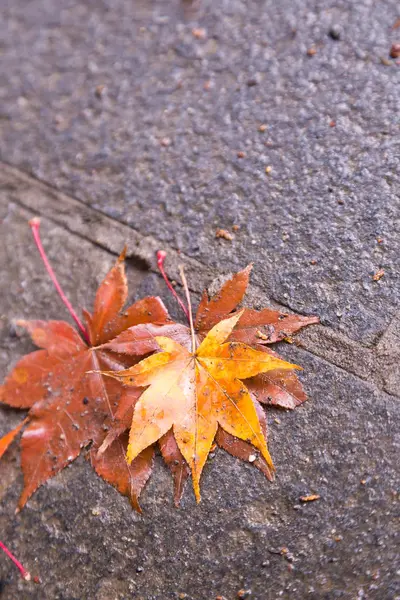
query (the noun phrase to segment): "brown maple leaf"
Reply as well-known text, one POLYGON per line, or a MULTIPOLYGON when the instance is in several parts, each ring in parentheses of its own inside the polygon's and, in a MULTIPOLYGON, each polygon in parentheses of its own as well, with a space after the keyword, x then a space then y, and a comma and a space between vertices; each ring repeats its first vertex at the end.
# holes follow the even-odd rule
POLYGON ((18 321, 19 325, 27 329, 33 341, 41 349, 21 358, 0 388, 0 401, 12 407, 30 410, 26 421, 0 440, 0 457, 27 421, 21 444, 21 459, 24 476, 24 487, 19 503, 19 508, 23 507, 34 491, 47 480, 55 475, 78 456, 83 448, 91 445, 88 456, 97 473, 130 499, 133 506, 139 510, 138 497, 151 472, 154 449, 148 448, 128 466, 125 460, 127 438, 123 436, 113 442, 102 456, 98 455, 97 450, 104 438, 120 402, 134 403, 140 394, 140 390, 123 388, 114 380, 102 376, 99 371, 125 369, 132 361, 101 346, 127 328, 150 322, 161 324, 169 320, 167 311, 161 300, 155 297, 145 298, 124 309, 128 293, 123 253, 100 285, 96 295, 93 314, 85 312, 89 340, 87 344, 70 324, 62 321, 18 321))
POLYGON ((219 427, 229 434, 252 445, 255 451, 259 451, 272 472, 274 469, 255 404, 242 380, 276 369, 281 370, 299 368, 268 353, 254 349, 241 342, 226 342, 244 312, 239 310, 235 315, 221 321, 212 327, 198 347, 193 329, 191 351, 169 337, 156 336, 155 340, 161 350, 128 369, 119 372, 111 371, 105 374, 130 386, 147 388, 135 404, 131 426, 127 454, 127 460, 130 465, 138 455, 172 429, 178 447, 191 469, 196 500, 200 500, 200 476, 219 427))
MULTIPOLYGON (((318 318, 284 313, 280 311, 266 308, 259 311, 245 307, 240 313, 237 323, 229 337, 229 341, 243 342, 278 359, 280 357, 265 345, 283 340, 305 326, 319 322, 318 318)), ((259 403, 276 406, 285 409, 293 409, 306 401, 306 395, 294 370, 276 368, 257 375, 246 380, 246 386, 253 399, 265 439, 267 435, 267 427, 265 415, 259 403)), ((211 328, 221 320, 233 315, 238 315, 237 307, 243 299, 248 285, 251 265, 235 274, 221 286, 218 292, 210 298, 204 290, 194 323, 194 331, 197 345, 201 343, 211 328)), ((190 327, 177 323, 170 323, 160 326, 149 323, 128 329, 103 347, 122 355, 138 357, 160 349, 156 341, 157 336, 168 337, 188 349, 192 348, 190 327)), ((273 480, 273 472, 262 454, 254 453, 254 447, 249 443, 236 437, 219 426, 215 439, 219 446, 234 456, 251 463, 269 479, 273 480)), ((185 484, 190 472, 186 461, 184 461, 171 430, 160 441, 160 446, 164 459, 173 471, 175 483, 175 503, 179 504, 185 484)), ((101 446, 100 453, 106 450, 109 444, 131 425, 134 409, 128 398, 128 404, 120 403, 110 432, 101 446)), ((159 264, 162 275, 166 278, 162 265, 166 253, 160 252, 159 264)), ((178 300, 186 314, 186 309, 179 298, 178 300)), ((176 293, 167 281, 168 286, 175 295, 176 293)))

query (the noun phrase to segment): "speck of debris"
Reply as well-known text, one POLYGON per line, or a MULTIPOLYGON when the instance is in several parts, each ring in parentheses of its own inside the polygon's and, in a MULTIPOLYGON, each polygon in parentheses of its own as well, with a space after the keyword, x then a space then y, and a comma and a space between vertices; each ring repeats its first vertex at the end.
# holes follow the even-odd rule
POLYGON ((104 85, 97 85, 95 89, 95 94, 97 98, 102 98, 104 95, 106 90, 106 86, 104 85))
POLYGON ((272 171, 272 167, 270 166, 266 166, 265 168, 265 172, 268 176, 272 171))
POLYGON ((238 591, 237 596, 240 599, 244 599, 249 598, 252 594, 252 593, 251 589, 246 589, 248 590, 242 589, 238 591))
POLYGON ((400 43, 393 43, 390 50, 390 57, 394 59, 399 58, 400 56, 400 43))
POLYGON ((257 455, 252 454, 250 456, 249 454, 248 461, 248 462, 252 463, 255 462, 257 457, 255 456, 257 455))
POLYGON ((139 573, 143 572, 144 568, 142 566, 138 566, 136 569, 136 572, 139 573))
POLYGON ((258 338, 265 341, 269 340, 269 337, 265 334, 259 330, 257 330, 256 334, 258 338))
POLYGON ((96 507, 91 509, 91 512, 93 516, 98 516, 100 515, 100 511, 99 508, 96 507))
POLYGON ((344 538, 340 535, 334 537, 334 541, 339 542, 341 542, 343 539, 344 538))
POLYGON ((317 264, 317 260, 313 259, 311 261, 310 259, 310 263, 311 265, 315 265, 317 264))
POLYGON ((259 132, 264 133, 266 131, 267 127, 267 125, 265 124, 261 124, 258 129, 259 132))
POLYGON ((203 86, 203 89, 206 91, 210 90, 212 84, 211 80, 209 80, 205 82, 203 86))
POLYGON ((311 57, 312 56, 314 56, 317 52, 317 50, 315 46, 311 46, 307 51, 307 55, 311 57))
POLYGON ((379 281, 384 275, 385 274, 384 269, 380 268, 372 277, 373 281, 379 281))
POLYGON ((277 424, 280 424, 281 422, 279 418, 274 418, 274 422, 277 424))
POLYGON ((171 144, 171 139, 167 137, 165 137, 160 140, 160 142, 161 146, 165 147, 169 147, 171 144))
POLYGON ((247 86, 249 87, 253 87, 257 85, 258 83, 257 79, 255 78, 250 78, 247 82, 247 86))
POLYGON ((329 124, 330 127, 332 128, 336 126, 336 122, 335 120, 331 120, 329 124))
POLYGON ((380 61, 383 65, 388 66, 392 66, 393 63, 385 57, 381 56, 380 57, 380 61))
POLYGON ((220 228, 216 230, 215 237, 218 238, 224 239, 228 241, 232 241, 233 239, 233 237, 231 233, 224 229, 220 228))
POLYGON ((332 39, 336 41, 340 40, 341 36, 341 30, 339 26, 335 24, 334 26, 333 24, 329 31, 329 35, 331 38, 332 39))
POLYGON ((241 151, 238 151, 237 153, 237 157, 240 158, 238 159, 245 158, 246 155, 245 152, 241 151))
POLYGON ((207 34, 206 30, 203 28, 193 28, 192 31, 192 35, 197 39, 205 39, 207 34))
POLYGON ((236 224, 235 223, 232 227, 232 229, 235 233, 236 232, 240 230, 240 225, 236 224))
POLYGON ((383 239, 383 238, 378 237, 376 240, 378 244, 382 244, 384 240, 383 239))
POLYGON ((300 497, 299 500, 304 503, 309 502, 315 501, 320 499, 320 495, 318 494, 313 494, 309 495, 305 495, 300 497))

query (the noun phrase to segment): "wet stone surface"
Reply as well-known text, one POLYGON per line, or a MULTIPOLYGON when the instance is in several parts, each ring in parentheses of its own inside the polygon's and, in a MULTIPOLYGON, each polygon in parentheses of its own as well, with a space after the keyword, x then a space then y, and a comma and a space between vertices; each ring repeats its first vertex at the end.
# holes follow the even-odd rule
MULTIPOLYGON (((24 599, 80 600, 84 598, 161 600, 179 598, 180 593, 193 600, 208 600, 220 595, 233 600, 240 589, 250 589, 255 600, 282 598, 395 598, 398 591, 396 580, 396 531, 395 527, 398 436, 398 401, 304 351, 286 344, 280 347, 283 357, 301 364, 305 369, 301 376, 312 399, 293 413, 269 410, 270 449, 277 468, 278 478, 272 485, 250 465, 234 459, 219 450, 206 466, 202 483, 203 501, 197 507, 189 485, 179 511, 172 504, 172 480, 158 457, 155 472, 142 497, 143 516, 134 513, 125 499, 97 477, 82 457, 37 491, 20 515, 13 515, 22 483, 16 444, 2 460, 0 491, 0 532, 21 560, 43 580, 40 586, 24 583, 4 556, 0 562, 1 598, 5 600, 24 599), (299 497, 318 492, 320 500, 302 505, 299 497)), ((19 338, 10 322, 19 316, 58 317, 63 314, 35 252, 25 220, 32 215, 11 205, 2 208, 2 263, 8 266, 2 274, 2 288, 8 290, 2 307, 1 354, 2 375, 21 354, 32 349, 25 336, 19 338)), ((46 221, 42 225, 44 242, 58 274, 74 304, 90 306, 97 284, 114 258, 46 221)), ((15 410, 0 410, 0 435, 12 427, 20 418, 15 410)), ((129 268, 128 274, 133 290, 147 291, 147 275, 129 268)))
POLYGON ((400 72, 389 53, 397 33, 390 30, 399 14, 396 0, 388 0, 384 3, 288 0, 279 3, 237 0, 221 3, 199 0, 189 10, 190 1, 105 0, 101 2, 64 2, 61 11, 57 0, 14 1, 3 6, 3 59, 9 78, 2 101, 2 130, 0 152, 2 159, 26 170, 143 232, 150 234, 217 269, 235 269, 253 260, 256 266, 254 280, 276 300, 306 314, 318 313, 325 323, 345 331, 350 337, 372 345, 390 322, 396 308, 399 285, 399 95, 400 72), (241 226, 232 242, 214 238, 217 228, 230 230, 233 225, 241 226), (371 277, 382 267, 386 275, 377 283, 371 277))
MULTIPOLYGON (((373 3, 365 0, 355 3, 310 0, 198 2, 104 0, 97 2, 15 1, 2 6, 2 51, 8 79, 1 102, 0 157, 57 188, 208 265, 218 274, 255 262, 253 281, 272 299, 304 314, 319 314, 324 322, 356 341, 378 349, 394 363, 398 354, 399 236, 398 67, 387 56, 396 34, 390 29, 398 16, 397 2, 373 3), (214 238, 218 227, 233 233, 233 241, 214 238), (377 282, 371 278, 382 267, 385 275, 377 282)), ((96 476, 82 457, 39 490, 19 515, 13 515, 22 486, 17 444, 11 448, 0 463, 0 537, 43 584, 24 583, 5 556, 0 556, 0 600, 212 600, 218 596, 234 600, 240 590, 251 590, 250 600, 302 599, 321 600, 399 600, 400 590, 396 512, 398 508, 398 399, 299 348, 283 344, 278 349, 282 356, 305 367, 300 376, 311 399, 296 412, 268 411, 270 446, 278 477, 272 485, 254 468, 219 451, 207 463, 202 481, 202 502, 197 507, 189 484, 180 510, 173 508, 171 478, 160 458, 142 497, 143 516, 132 512, 127 500, 96 476), (300 495, 320 494, 316 502, 300 503, 300 495)), ((26 221, 34 215, 18 206, 18 189, 13 203, 0 194, 0 376, 33 346, 12 324, 18 318, 66 318, 33 245, 26 221)), ((91 307, 96 287, 116 257, 44 218, 42 239, 56 272, 74 306, 91 307)), ((178 317, 161 280, 132 262, 127 266, 132 296, 159 292, 178 317)), ((19 412, 0 408, 0 436, 20 422, 19 412)), ((392 368, 385 390, 397 394, 400 382, 392 368)))

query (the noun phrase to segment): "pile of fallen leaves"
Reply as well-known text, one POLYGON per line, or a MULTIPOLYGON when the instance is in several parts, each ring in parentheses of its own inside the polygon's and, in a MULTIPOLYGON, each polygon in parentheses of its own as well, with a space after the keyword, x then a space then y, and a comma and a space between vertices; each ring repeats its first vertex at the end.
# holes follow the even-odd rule
MULTIPOLYGON (((216 444, 234 456, 251 463, 272 480, 274 468, 267 446, 267 421, 262 405, 272 405, 291 410, 307 399, 294 370, 300 368, 281 359, 268 345, 285 339, 306 325, 318 322, 317 318, 286 314, 272 309, 238 309, 247 289, 251 266, 232 276, 211 299, 205 291, 193 320, 188 288, 183 270, 181 274, 187 304, 179 300, 188 318, 188 325, 173 322, 159 297, 147 297, 125 308, 128 293, 123 253, 101 283, 96 295, 92 314, 83 310, 85 325, 70 311, 78 325, 78 330, 65 321, 19 321, 18 325, 26 329, 39 350, 24 356, 15 366, 0 389, 0 401, 9 406, 29 411, 22 423, 0 440, 0 457, 21 430, 21 461, 25 484, 18 504, 20 510, 39 486, 55 475, 83 452, 97 473, 129 498, 134 508, 140 510, 138 498, 151 473, 157 445, 174 479, 174 503, 179 504, 186 481, 191 473, 196 497, 200 501, 200 477, 208 456, 216 444)), ((59 286, 47 263, 52 280, 59 286)))

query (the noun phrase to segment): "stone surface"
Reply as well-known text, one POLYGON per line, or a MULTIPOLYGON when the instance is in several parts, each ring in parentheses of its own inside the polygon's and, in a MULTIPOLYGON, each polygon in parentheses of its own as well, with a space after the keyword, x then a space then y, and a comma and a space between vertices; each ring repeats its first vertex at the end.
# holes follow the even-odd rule
MULTIPOLYGON (((82 210, 60 194, 46 195, 42 186, 29 179, 10 185, 0 179, 0 288, 0 376, 33 345, 12 324, 19 317, 62 318, 66 315, 35 252, 26 221, 43 208, 43 240, 53 265, 74 306, 91 306, 98 283, 111 264, 126 239, 134 248, 127 269, 133 295, 161 293, 175 316, 179 316, 160 278, 148 271, 154 249, 163 244, 183 252, 195 292, 207 277, 255 262, 251 305, 266 297, 306 314, 319 313, 326 327, 310 329, 301 348, 281 344, 280 354, 303 365, 302 378, 311 400, 293 413, 269 410, 270 444, 278 475, 271 485, 252 467, 217 451, 204 470, 202 503, 197 507, 189 485, 180 510, 173 508, 171 479, 160 459, 142 498, 143 516, 133 513, 126 500, 97 477, 82 457, 36 493, 21 514, 13 515, 22 484, 16 444, 0 462, 0 537, 42 582, 40 586, 24 583, 6 557, 0 556, 0 600, 212 600, 218 596, 234 600, 240 590, 251 590, 250 600, 302 599, 321 600, 399 600, 398 511, 399 380, 399 236, 398 69, 387 54, 396 35, 390 29, 398 16, 397 2, 306 0, 213 2, 209 0, 83 1, 15 0, 2 5, 2 56, 7 76, 1 102, 0 158, 81 200, 82 210), (232 242, 215 239, 215 230, 241 225, 232 242), (87 205, 112 217, 110 222, 82 209, 87 205), (318 492, 320 500, 302 504, 299 497, 318 492), (386 271, 380 282, 371 281, 379 267, 386 271)), ((17 412, 0 408, 0 436, 22 418, 17 412)), ((175 274, 179 253, 171 254, 171 271, 175 274)))
MULTIPOLYGON (((296 412, 269 411, 270 447, 279 473, 275 484, 268 483, 255 469, 219 451, 206 467, 203 482, 203 501, 198 507, 188 487, 181 510, 173 508, 170 476, 160 459, 142 500, 143 517, 133 512, 127 502, 93 473, 82 458, 38 490, 21 514, 13 516, 22 483, 16 445, 7 454, 1 463, 0 504, 0 532, 21 560, 44 581, 40 586, 21 582, 14 567, 3 557, 0 562, 1 598, 5 600, 24 599, 80 600, 87 597, 97 600, 128 599, 163 600, 185 594, 192 600, 208 600, 220 595, 233 600, 240 589, 250 589, 255 600, 282 598, 395 598, 400 591, 396 577, 396 531, 395 527, 398 437, 398 400, 296 347, 286 345, 280 350, 287 359, 300 363, 305 369, 302 377, 312 400, 296 412), (305 505, 298 500, 302 494, 319 493, 322 499, 305 505)), ((7 269, 2 271, 2 289, 6 291, 2 305, 1 366, 3 374, 31 346, 24 336, 17 335, 11 320, 19 316, 56 317, 63 313, 34 249, 26 222, 30 212, 12 205, 2 205, 1 255, 7 269)), ((57 273, 76 306, 90 304, 97 285, 113 259, 108 254, 44 220, 42 227, 44 242, 57 273)), ((131 268, 128 274, 135 290, 145 294, 157 287, 155 277, 131 268)), ((17 423, 19 418, 14 410, 0 410, 0 435, 17 423)))
POLYGON ((110 215, 185 252, 212 267, 235 268, 253 260, 256 266, 255 281, 275 299, 302 313, 318 313, 326 324, 332 324, 367 344, 374 344, 394 315, 399 283, 399 159, 398 144, 400 71, 388 56, 397 31, 390 31, 398 16, 398 2, 289 0, 277 4, 271 0, 196 1, 190 11, 188 1, 140 0, 65 1, 61 9, 58 0, 14 0, 3 5, 3 61, 8 79, 2 100, 1 157, 91 204, 110 215), (214 239, 218 227, 229 228, 234 224, 242 226, 232 242, 214 239), (386 273, 379 283, 371 280, 380 267, 386 273), (340 39, 332 39, 331 31, 340 31, 340 39), (193 34, 193 29, 204 28, 204 35, 193 34), (317 51, 312 57, 306 52, 313 45, 317 51))

